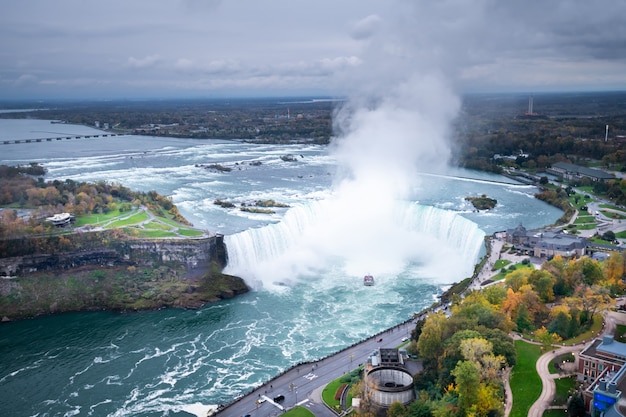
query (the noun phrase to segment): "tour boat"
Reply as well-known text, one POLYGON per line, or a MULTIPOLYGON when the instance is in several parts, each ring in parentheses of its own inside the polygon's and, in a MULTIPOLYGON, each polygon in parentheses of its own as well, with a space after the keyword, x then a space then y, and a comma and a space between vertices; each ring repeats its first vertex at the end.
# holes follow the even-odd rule
POLYGON ((367 286, 373 286, 374 284, 374 277, 370 275, 365 275, 363 279, 364 281, 364 285, 367 286))

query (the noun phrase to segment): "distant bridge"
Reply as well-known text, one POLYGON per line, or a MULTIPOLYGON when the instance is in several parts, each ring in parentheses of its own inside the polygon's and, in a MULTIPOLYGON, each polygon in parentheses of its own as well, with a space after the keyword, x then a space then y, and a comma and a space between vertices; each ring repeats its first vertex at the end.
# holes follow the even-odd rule
POLYGON ((5 140, 2 141, 2 144, 8 145, 9 144, 21 144, 26 143, 47 142, 67 140, 71 140, 82 139, 119 136, 123 136, 124 134, 107 133, 107 134, 84 135, 74 136, 48 137, 50 138, 23 139, 5 140))

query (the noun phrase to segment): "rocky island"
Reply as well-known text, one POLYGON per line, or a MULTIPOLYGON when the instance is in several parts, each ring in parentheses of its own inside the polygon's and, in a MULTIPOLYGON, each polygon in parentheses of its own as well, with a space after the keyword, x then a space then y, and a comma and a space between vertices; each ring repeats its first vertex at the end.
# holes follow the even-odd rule
MULTIPOLYGON (((102 183, 94 184, 55 181, 42 188, 40 181, 33 178, 43 174, 37 166, 16 168, 0 167, 0 175, 4 175, 4 196, 25 194, 33 198, 24 201, 19 216, 16 208, 0 210, 0 319, 7 321, 69 311, 102 310, 130 311, 168 307, 198 308, 207 303, 233 297, 250 290, 241 278, 221 273, 228 260, 222 235, 209 233, 192 228, 168 199, 154 192, 135 193, 122 186, 102 183), (72 213, 73 222, 60 227, 48 221, 51 211, 60 205, 36 204, 37 191, 41 189, 60 201, 74 201, 73 205, 66 204, 64 209, 72 213), (87 201, 94 205, 81 204, 87 201)), ((0 201, 1 206, 16 205, 9 201, 0 201)))
POLYGON ((497 200, 490 198, 483 194, 482 196, 478 197, 466 197, 465 200, 470 201, 476 210, 490 210, 494 208, 497 204, 497 200))

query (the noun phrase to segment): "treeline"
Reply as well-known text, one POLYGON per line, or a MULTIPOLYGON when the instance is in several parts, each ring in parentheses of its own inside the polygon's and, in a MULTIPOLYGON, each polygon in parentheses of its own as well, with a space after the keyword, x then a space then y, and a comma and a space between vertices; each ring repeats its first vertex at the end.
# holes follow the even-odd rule
POLYGON ((614 252, 603 264, 586 256, 577 260, 567 260, 558 256, 544 263, 540 270, 512 266, 501 285, 492 285, 479 292, 471 292, 464 299, 454 295, 450 309, 431 314, 419 322, 411 336, 410 352, 417 353, 423 361, 424 371, 416 376, 414 381, 419 394, 419 407, 395 405, 388 412, 395 417, 460 416, 503 416, 504 392, 502 375, 505 369, 514 366, 517 360, 513 339, 508 335, 513 331, 534 335, 549 350, 552 343, 571 338, 589 330, 594 321, 600 318, 599 313, 613 302, 613 297, 624 292, 622 278, 626 264, 626 257, 614 252))
POLYGON ((42 166, 34 164, 28 166, 10 167, 0 165, 0 206, 7 207, 0 212, 0 238, 9 238, 32 234, 38 234, 50 231, 54 227, 44 221, 45 217, 58 213, 67 212, 77 216, 89 214, 105 214, 115 210, 122 212, 128 211, 135 207, 143 205, 155 214, 163 216, 168 215, 180 223, 189 224, 179 213, 171 198, 160 195, 156 191, 142 192, 133 191, 119 184, 113 184, 103 181, 94 183, 80 182, 69 179, 64 180, 44 181, 42 175, 46 173, 42 166), (28 210, 28 215, 22 215, 20 209, 28 210))

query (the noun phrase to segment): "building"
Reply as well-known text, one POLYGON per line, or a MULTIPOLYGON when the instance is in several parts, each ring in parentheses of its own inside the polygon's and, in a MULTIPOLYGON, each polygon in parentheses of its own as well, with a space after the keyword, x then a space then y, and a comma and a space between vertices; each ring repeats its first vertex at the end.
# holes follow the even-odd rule
POLYGON ((558 255, 564 257, 580 257, 586 255, 588 242, 586 238, 573 235, 560 231, 541 230, 529 231, 520 224, 514 229, 507 230, 506 235, 506 242, 514 246, 518 249, 525 250, 531 252, 533 256, 540 258, 550 258, 558 255))
POLYGON ((586 408, 594 415, 615 416, 626 416, 626 408, 619 404, 622 393, 626 392, 626 354, 626 343, 616 342, 612 335, 606 335, 601 339, 595 339, 579 353, 578 368, 577 376, 583 387, 583 394, 586 408))
POLYGON ((365 395, 370 399, 373 406, 378 410, 379 414, 383 414, 395 402, 399 402, 406 405, 415 400, 413 378, 412 374, 405 365, 405 352, 399 350, 394 348, 379 348, 370 355, 365 371, 364 376, 365 395))
POLYGON ((47 216, 46 221, 58 227, 63 227, 69 224, 75 220, 75 218, 72 214, 68 213, 62 213, 58 214, 54 214, 52 217, 48 217, 47 216))
POLYGON ((565 180, 571 181, 574 180, 579 180, 584 178, 588 178, 593 181, 602 182, 616 178, 614 176, 601 170, 584 167, 563 162, 557 162, 547 169, 548 173, 561 177, 565 180))

